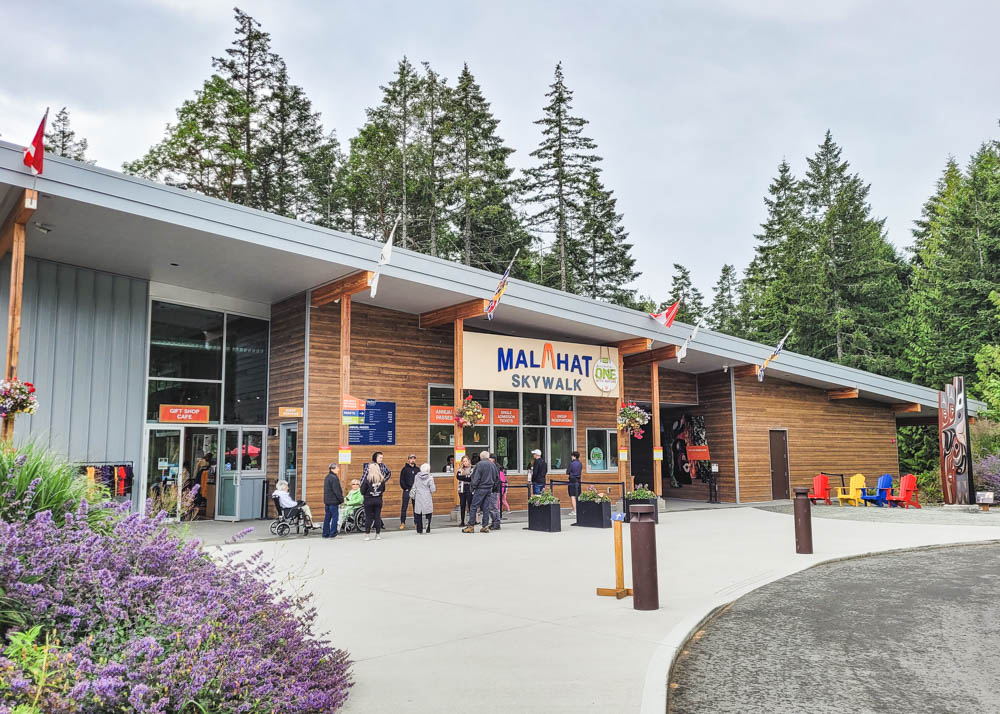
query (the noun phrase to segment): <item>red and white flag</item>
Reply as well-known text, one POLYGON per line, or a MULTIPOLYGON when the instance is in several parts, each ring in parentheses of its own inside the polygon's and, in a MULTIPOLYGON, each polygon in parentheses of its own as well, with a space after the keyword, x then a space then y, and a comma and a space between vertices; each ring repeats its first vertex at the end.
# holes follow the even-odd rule
POLYGON ((669 328, 674 320, 679 309, 680 301, 677 301, 663 312, 659 313, 650 313, 650 317, 654 319, 664 327, 669 328))
POLYGON ((43 171, 44 153, 44 138, 45 128, 48 112, 47 108, 30 146, 24 149, 24 153, 23 162, 25 166, 30 167, 34 175, 41 175, 43 171))

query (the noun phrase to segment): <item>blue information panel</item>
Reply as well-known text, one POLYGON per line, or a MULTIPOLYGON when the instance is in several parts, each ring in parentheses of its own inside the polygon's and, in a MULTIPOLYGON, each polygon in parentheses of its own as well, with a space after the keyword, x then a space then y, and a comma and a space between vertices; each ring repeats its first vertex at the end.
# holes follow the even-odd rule
POLYGON ((348 444, 353 445, 395 445, 395 434, 396 406, 395 402, 383 402, 372 400, 366 400, 364 409, 352 412, 352 416, 356 416, 356 423, 348 425, 348 444))

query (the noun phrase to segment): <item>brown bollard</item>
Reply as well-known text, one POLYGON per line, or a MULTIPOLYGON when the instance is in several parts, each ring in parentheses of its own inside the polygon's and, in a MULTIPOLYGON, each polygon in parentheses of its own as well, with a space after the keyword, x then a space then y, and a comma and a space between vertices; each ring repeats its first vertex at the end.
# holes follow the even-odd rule
POLYGON ((796 554, 813 554, 813 547, 811 521, 811 505, 808 498, 809 488, 794 488, 795 497, 793 501, 796 554))
POLYGON ((633 588, 633 602, 635 610, 655 610, 659 608, 655 529, 655 505, 630 505, 630 530, 633 588))

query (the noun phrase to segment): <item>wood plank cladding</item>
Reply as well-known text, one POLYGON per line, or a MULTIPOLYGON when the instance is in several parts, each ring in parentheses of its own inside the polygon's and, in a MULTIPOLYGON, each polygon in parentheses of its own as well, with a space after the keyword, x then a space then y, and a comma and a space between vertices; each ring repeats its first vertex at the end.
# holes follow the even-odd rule
MULTIPOLYGON (((731 387, 730 375, 720 371, 698 375, 697 382, 698 406, 689 410, 692 415, 704 416, 711 461, 719 465, 718 483, 720 502, 736 502, 735 469, 731 387)), ((707 485, 696 479, 691 486, 685 486, 682 490, 689 489, 689 494, 682 497, 689 498, 707 499, 708 492, 707 485)), ((738 445, 741 456, 743 447, 741 438, 738 445)), ((742 485, 742 465, 740 476, 742 485)))
POLYGON ((810 486, 814 476, 821 471, 846 474, 863 473, 872 487, 883 472, 898 477, 895 416, 891 405, 856 399, 829 401, 826 391, 767 377, 764 383, 738 379, 735 385, 741 500, 747 502, 771 500, 770 460, 768 432, 773 429, 786 429, 788 433, 788 456, 791 487, 810 486))
MULTIPOLYGON (((672 370, 662 365, 659 370, 660 392, 660 401, 662 406, 667 406, 671 404, 698 404, 697 375, 672 370)), ((625 377, 625 400, 651 402, 652 398, 650 379, 650 372, 648 364, 642 366, 630 368, 627 363, 624 371, 625 377)))
MULTIPOLYGON (((304 407, 306 292, 272 306, 270 340, 268 426, 277 430, 281 422, 294 421, 286 418, 279 418, 278 413, 280 407, 304 407)), ((267 475, 272 484, 278 479, 279 465, 279 436, 268 437, 267 450, 267 475)), ((303 435, 302 420, 298 418, 299 431, 297 464, 300 468, 296 488, 300 490, 302 482, 301 466, 302 462, 303 435)), ((268 498, 269 512, 273 509, 268 498)))

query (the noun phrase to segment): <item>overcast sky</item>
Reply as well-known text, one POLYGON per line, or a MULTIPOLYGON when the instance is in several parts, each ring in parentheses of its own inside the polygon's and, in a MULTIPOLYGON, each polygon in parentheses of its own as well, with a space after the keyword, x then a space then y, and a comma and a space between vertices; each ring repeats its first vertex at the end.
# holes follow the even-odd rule
MULTIPOLYGON (((870 184, 874 214, 887 218, 888 237, 900 248, 910 243, 910 228, 950 153, 963 164, 983 140, 997 136, 1000 96, 994 43, 1000 4, 981 2, 813 2, 809 0, 706 0, 614 3, 605 1, 406 2, 242 1, 238 5, 260 21, 291 73, 344 143, 355 133, 403 54, 415 63, 425 60, 451 80, 467 61, 494 109, 518 166, 525 166, 540 137, 536 125, 556 61, 562 61, 577 113, 590 121, 589 132, 603 155, 604 181, 618 197, 642 273, 636 288, 661 300, 666 296, 672 262, 687 264, 707 298, 724 261, 743 269, 753 254, 753 235, 764 216, 762 200, 779 161, 785 156, 799 175, 828 127, 856 171, 870 184)), ((0 0, 0 19, 19 28, 18 39, 0 44, 0 136, 9 141, 28 143, 45 107, 69 107, 74 128, 90 142, 89 154, 100 166, 117 169, 160 139, 176 108, 211 74, 210 57, 221 54, 233 37, 232 0, 39 1, 30 7, 0 0)))

